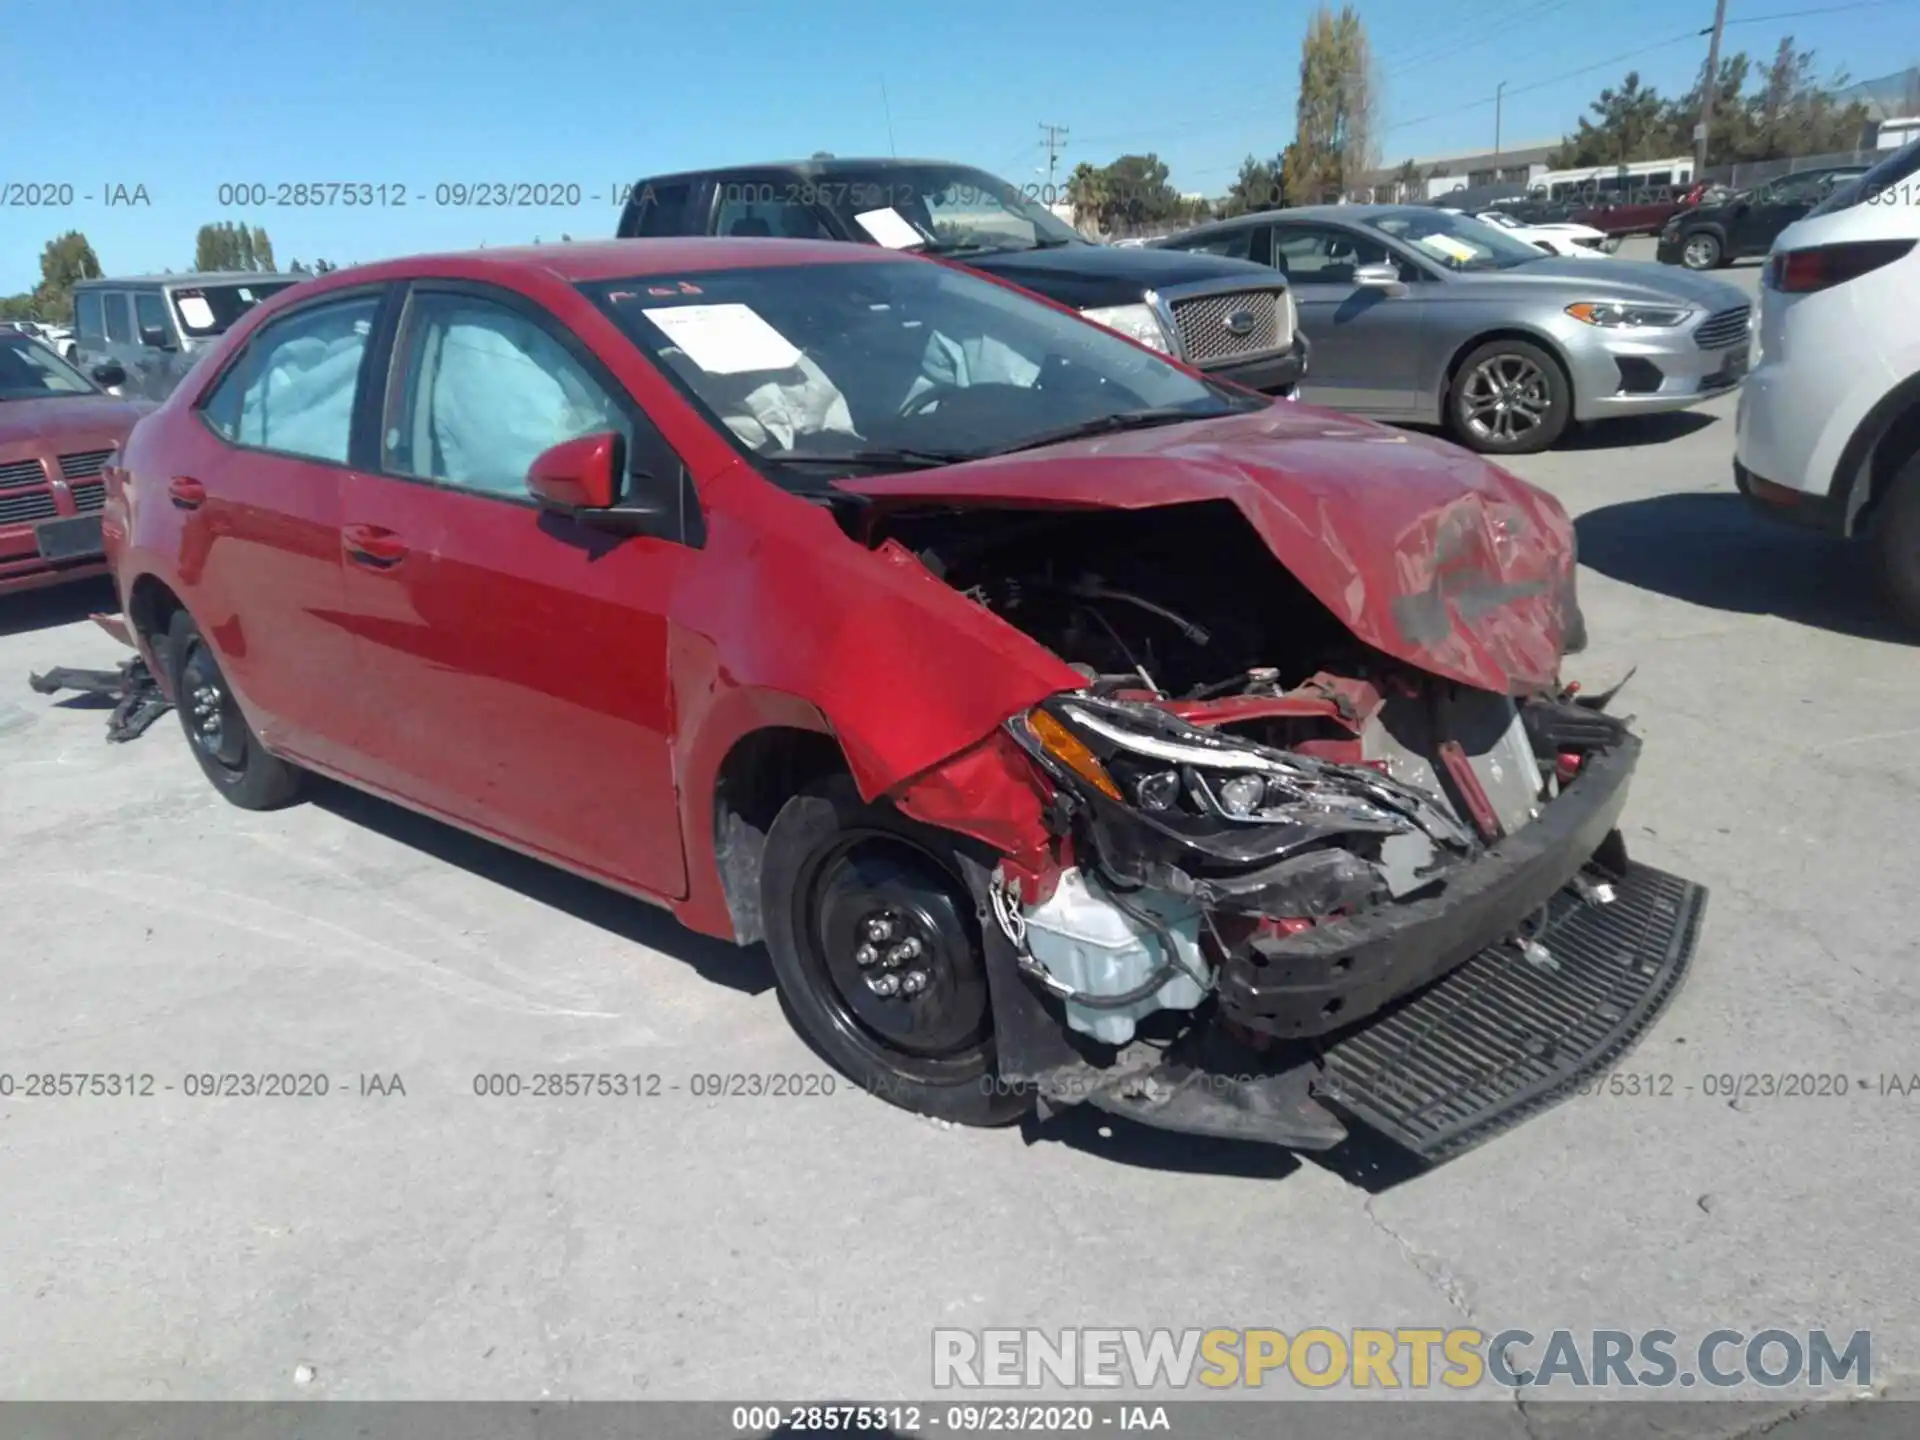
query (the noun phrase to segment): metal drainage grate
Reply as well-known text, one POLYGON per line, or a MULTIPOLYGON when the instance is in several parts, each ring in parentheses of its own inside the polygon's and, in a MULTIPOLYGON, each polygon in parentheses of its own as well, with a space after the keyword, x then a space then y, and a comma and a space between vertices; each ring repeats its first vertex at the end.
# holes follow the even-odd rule
POLYGON ((1630 864, 1622 876, 1594 875, 1615 885, 1616 898, 1611 904, 1593 906, 1566 888, 1549 904, 1547 926, 1538 934, 1559 968, 1545 969, 1528 962, 1510 945, 1488 948, 1440 980, 1329 1047, 1318 1092, 1341 1112, 1431 1162, 1450 1159, 1568 1097, 1581 1083, 1602 1073, 1635 1044, 1676 992, 1692 959, 1707 896, 1703 886, 1648 867, 1630 864))

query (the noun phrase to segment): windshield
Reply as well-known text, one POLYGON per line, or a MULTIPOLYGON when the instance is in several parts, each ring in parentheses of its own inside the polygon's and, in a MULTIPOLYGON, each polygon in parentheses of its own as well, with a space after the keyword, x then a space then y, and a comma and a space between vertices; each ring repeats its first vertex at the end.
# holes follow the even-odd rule
POLYGON ((838 169, 813 183, 813 191, 851 233, 891 248, 949 253, 1028 249, 1081 242, 1079 234, 1035 199, 986 172, 959 166, 887 166, 866 171, 838 169))
POLYGON ((1412 247, 1456 271, 1502 270, 1541 260, 1545 252, 1510 236, 1494 226, 1471 217, 1437 210, 1395 210, 1363 219, 1362 224, 1412 247))
POLYGON ((1187 373, 1110 331, 1041 305, 984 278, 933 264, 877 260, 872 262, 758 268, 616 281, 584 287, 638 345, 777 483, 817 491, 832 474, 946 463, 1018 449, 1072 432, 1178 422, 1255 408, 1266 401, 1243 399, 1187 373))
POLYGON ((1487 212, 1482 214, 1478 218, 1487 223, 1503 230, 1510 230, 1523 228, 1522 223, 1510 216, 1496 212, 1487 212))
POLYGON ((45 345, 19 332, 0 330, 0 400, 33 399, 54 396, 98 393, 97 387, 45 345))
POLYGON ((176 314, 185 334, 195 339, 225 333, 249 308, 297 282, 293 281, 272 281, 184 287, 171 292, 176 314))

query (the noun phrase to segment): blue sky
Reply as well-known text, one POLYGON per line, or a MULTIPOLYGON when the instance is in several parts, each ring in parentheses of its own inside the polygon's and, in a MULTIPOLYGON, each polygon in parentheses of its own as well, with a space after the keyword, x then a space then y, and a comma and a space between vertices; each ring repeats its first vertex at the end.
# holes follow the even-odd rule
MULTIPOLYGON (((616 217, 604 198, 617 184, 651 171, 830 152, 941 156, 979 164, 1019 183, 1044 180, 1043 120, 1069 127, 1059 173, 1130 150, 1157 150, 1180 188, 1221 193, 1246 153, 1273 154, 1290 138, 1300 42, 1311 3, 1213 7, 1138 0, 973 0, 940 8, 865 0, 704 0, 672 7, 604 0, 404 0, 294 9, 224 0, 3 0, 8 102, 0 128, 0 182, 72 184, 71 209, 0 208, 0 295, 31 287, 44 241, 71 227, 86 232, 109 275, 189 266, 198 225, 227 218, 265 226, 280 260, 364 261, 422 250, 611 234, 616 217), (307 180, 401 184, 414 197, 404 209, 227 209, 218 204, 220 184, 307 180), (582 187, 579 208, 499 211, 433 205, 439 183, 538 180, 582 187), (110 187, 139 185, 152 203, 128 209, 100 203, 110 187)), ((1633 67, 1664 90, 1684 88, 1705 52, 1696 38, 1560 81, 1537 83, 1711 23, 1711 0, 1362 0, 1385 80, 1385 160, 1491 147, 1494 86, 1532 87, 1504 102, 1503 147, 1556 139, 1600 88, 1633 67)), ((1845 5, 1848 0, 1729 0, 1728 46, 1768 54, 1784 32, 1863 79, 1920 59, 1920 0, 1740 24, 1744 18, 1845 5)))

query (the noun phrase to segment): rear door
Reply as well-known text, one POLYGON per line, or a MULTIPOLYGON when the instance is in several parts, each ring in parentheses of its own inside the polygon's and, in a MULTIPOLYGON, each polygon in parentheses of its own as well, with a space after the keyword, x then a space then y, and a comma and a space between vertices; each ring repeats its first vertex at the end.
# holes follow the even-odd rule
POLYGON ((91 376, 92 370, 108 358, 104 325, 104 306, 101 290, 91 288, 75 292, 74 300, 74 341, 78 368, 91 376))
POLYGON ((169 516, 177 516, 176 557, 183 594, 255 729, 272 748, 327 766, 342 766, 357 715, 354 647, 344 626, 340 518, 354 410, 386 290, 375 287, 336 294, 280 316, 257 332, 196 407, 200 425, 175 474, 140 477, 142 483, 164 486, 169 516))
POLYGON ((540 511, 524 487, 527 467, 540 452, 566 439, 611 429, 625 434, 634 464, 657 473, 680 462, 596 356, 547 312, 508 291, 454 282, 421 282, 410 292, 392 348, 384 397, 363 466, 348 477, 343 529, 347 626, 355 637, 363 705, 356 742, 358 771, 373 783, 420 806, 578 867, 669 898, 685 894, 686 877, 672 764, 673 700, 668 679, 668 600, 693 550, 647 536, 617 539, 540 511))
POLYGON ((1369 415, 1396 416, 1424 410, 1418 379, 1426 301, 1421 290, 1425 278, 1381 241, 1336 226, 1276 221, 1271 234, 1271 263, 1286 275, 1298 310, 1298 325, 1312 346, 1312 361, 1299 393, 1302 400, 1369 415), (1401 272, 1404 294, 1356 285, 1354 275, 1361 266, 1391 264, 1401 272))

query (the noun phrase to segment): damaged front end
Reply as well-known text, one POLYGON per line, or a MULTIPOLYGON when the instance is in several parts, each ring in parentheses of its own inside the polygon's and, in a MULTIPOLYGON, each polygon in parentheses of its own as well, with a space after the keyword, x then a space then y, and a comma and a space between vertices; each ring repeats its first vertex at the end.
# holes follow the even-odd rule
POLYGON ((914 536, 929 568, 1066 660, 1087 682, 1009 717, 1001 743, 1027 761, 1047 842, 1004 851, 987 896, 1015 975, 993 997, 1001 1077, 1033 1086, 1047 1108, 1086 1102, 1166 1128, 1315 1150, 1338 1145, 1356 1120, 1430 1162, 1459 1153, 1570 1091, 1634 1043, 1680 983, 1705 899, 1699 887, 1627 862, 1617 827, 1641 745, 1605 702, 1556 683, 1499 693, 1442 676, 1356 641, 1267 557, 1185 572, 1141 562, 1175 534, 1231 555, 1232 523, 1194 508, 1184 515, 965 519, 963 545, 950 524, 914 536))

